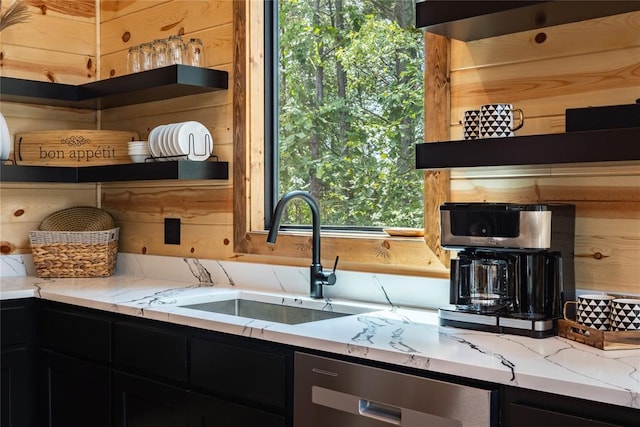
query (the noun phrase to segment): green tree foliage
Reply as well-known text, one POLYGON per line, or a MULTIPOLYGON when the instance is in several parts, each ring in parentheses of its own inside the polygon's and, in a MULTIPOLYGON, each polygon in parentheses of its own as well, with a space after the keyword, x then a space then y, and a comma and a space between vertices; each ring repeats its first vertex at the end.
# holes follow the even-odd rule
MULTIPOLYGON (((320 202, 323 224, 343 226, 400 226, 423 227, 423 175, 414 167, 414 146, 423 139, 423 36, 414 26, 414 1, 407 0, 280 0, 279 5, 279 195, 295 189, 309 190, 320 202)), ((310 211, 299 207, 288 211, 286 222, 296 224, 310 223, 310 211)))

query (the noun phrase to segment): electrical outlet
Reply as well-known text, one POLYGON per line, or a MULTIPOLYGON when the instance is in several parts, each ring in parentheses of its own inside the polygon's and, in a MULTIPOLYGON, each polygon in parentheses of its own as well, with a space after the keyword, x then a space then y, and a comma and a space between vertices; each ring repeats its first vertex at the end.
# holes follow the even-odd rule
POLYGON ((180 218, 164 218, 164 243, 167 244, 180 245, 181 223, 180 218))

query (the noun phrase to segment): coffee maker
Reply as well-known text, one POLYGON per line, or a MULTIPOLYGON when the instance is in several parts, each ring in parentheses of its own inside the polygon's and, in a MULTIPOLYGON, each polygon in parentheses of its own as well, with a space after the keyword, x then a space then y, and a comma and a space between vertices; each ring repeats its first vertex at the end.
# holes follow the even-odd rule
POLYGON ((562 316, 563 301, 575 299, 574 270, 574 244, 575 206, 568 204, 457 203, 445 203, 440 207, 441 221, 441 244, 443 248, 460 251, 457 258, 451 260, 450 307, 439 309, 440 325, 529 336, 539 338, 555 335, 557 328, 557 319, 562 316))

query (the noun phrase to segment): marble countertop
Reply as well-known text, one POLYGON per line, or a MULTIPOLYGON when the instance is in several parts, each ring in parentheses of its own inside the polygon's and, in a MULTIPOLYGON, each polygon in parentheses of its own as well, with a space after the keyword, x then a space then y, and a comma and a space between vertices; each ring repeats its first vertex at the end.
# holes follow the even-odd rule
MULTIPOLYGON (((196 284, 126 276, 94 279, 43 279, 28 276, 3 278, 0 288, 0 299, 36 297, 65 303, 239 335, 419 369, 558 394, 640 409, 640 350, 604 351, 558 337, 538 339, 437 326, 437 312, 425 310, 414 310, 370 304, 365 305, 366 313, 309 323, 290 325, 181 308, 181 305, 226 298, 251 291, 231 285, 196 284)), ((270 292, 280 303, 305 307, 320 303, 303 296, 270 292)), ((354 303, 332 299, 320 302, 326 311, 337 307, 349 309, 354 303)))

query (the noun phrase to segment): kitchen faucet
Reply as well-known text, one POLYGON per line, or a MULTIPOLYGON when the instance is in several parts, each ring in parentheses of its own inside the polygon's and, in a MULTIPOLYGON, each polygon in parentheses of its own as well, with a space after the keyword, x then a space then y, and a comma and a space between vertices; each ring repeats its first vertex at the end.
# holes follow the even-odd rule
POLYGON ((273 222, 267 238, 267 242, 273 244, 275 243, 286 204, 291 200, 295 198, 299 198, 305 201, 310 207, 312 214, 312 263, 310 267, 310 297, 315 298, 323 298, 323 285, 334 285, 336 281, 335 271, 338 263, 338 258, 337 256, 332 272, 325 272, 320 262, 320 215, 318 203, 310 193, 299 190, 289 192, 283 196, 277 204, 274 213, 273 222))

